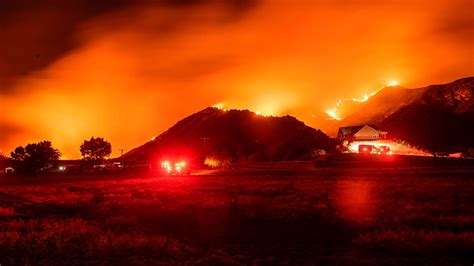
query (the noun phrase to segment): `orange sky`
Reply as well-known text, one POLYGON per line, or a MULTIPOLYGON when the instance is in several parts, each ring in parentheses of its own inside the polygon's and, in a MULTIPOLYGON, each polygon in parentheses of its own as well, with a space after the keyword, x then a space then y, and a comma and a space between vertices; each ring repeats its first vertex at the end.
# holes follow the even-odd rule
POLYGON ((4 29, 0 49, 0 102, 2 107, 0 149, 9 153, 16 146, 47 139, 63 152, 63 158, 79 158, 79 144, 92 136, 104 137, 112 143, 114 157, 119 154, 119 148, 130 149, 147 141, 185 116, 217 103, 222 103, 228 108, 246 108, 266 114, 291 114, 313 126, 321 122, 321 114, 341 98, 361 97, 396 79, 404 87, 418 87, 436 83, 443 83, 474 74, 474 17, 468 10, 474 10, 473 0, 443 1, 279 1, 220 1, 182 1, 178 4, 148 1, 136 4, 126 3, 117 7, 85 8, 77 15, 71 6, 62 6, 59 10, 41 6, 31 10, 26 7, 10 7, 9 17, 0 20, 4 29))

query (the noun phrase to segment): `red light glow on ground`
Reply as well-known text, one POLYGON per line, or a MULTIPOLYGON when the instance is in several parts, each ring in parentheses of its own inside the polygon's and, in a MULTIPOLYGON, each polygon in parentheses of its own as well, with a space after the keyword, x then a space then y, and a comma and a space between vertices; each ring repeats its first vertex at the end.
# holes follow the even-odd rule
POLYGON ((350 143, 348 148, 348 152, 353 153, 358 153, 359 145, 370 145, 379 148, 385 146, 390 147, 390 154, 405 155, 429 156, 431 156, 431 154, 425 151, 418 149, 407 144, 390 140, 379 140, 377 141, 354 141, 350 143))

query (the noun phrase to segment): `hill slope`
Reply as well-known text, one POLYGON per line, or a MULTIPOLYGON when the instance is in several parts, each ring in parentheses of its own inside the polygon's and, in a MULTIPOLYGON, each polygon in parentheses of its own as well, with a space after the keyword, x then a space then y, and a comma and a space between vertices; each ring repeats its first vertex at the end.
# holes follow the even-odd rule
POLYGON ((184 154, 202 159, 206 156, 211 155, 235 161, 241 160, 260 161, 270 161, 291 160, 309 158, 315 149, 333 149, 334 141, 320 131, 307 126, 302 122, 291 116, 277 117, 264 117, 247 110, 230 110, 226 111, 215 108, 209 107, 180 121, 153 140, 125 154, 124 159, 128 161, 148 161, 163 155, 179 155, 184 154))
POLYGON ((474 77, 468 77, 446 84, 436 85, 415 89, 407 89, 399 87, 387 87, 359 106, 358 110, 336 124, 337 126, 346 125, 374 124, 383 130, 388 131, 390 137, 402 139, 423 148, 450 151, 474 147, 474 77))
POLYGON ((452 151, 461 150, 465 148, 474 148, 474 77, 458 80, 448 84, 431 86, 422 89, 423 93, 411 102, 394 112, 378 123, 380 127, 390 132, 393 137, 406 140, 410 142, 425 148, 441 151, 452 151))

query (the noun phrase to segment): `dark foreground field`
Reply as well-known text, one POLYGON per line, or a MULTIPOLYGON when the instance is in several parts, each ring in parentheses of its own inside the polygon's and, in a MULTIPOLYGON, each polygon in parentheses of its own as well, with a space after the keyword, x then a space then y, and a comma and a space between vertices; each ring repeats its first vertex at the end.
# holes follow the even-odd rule
POLYGON ((141 177, 137 176, 0 178, 0 265, 73 264, 130 264, 134 265, 163 263, 240 264, 397 264, 456 264, 473 265, 474 258, 474 172, 470 170, 456 171, 419 169, 371 171, 346 169, 297 172, 285 171, 246 171, 245 174, 183 177, 141 177))

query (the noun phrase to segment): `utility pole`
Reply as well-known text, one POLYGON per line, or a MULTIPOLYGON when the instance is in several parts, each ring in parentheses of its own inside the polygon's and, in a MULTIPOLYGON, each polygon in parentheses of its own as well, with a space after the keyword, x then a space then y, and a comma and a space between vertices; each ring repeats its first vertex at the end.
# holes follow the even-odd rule
POLYGON ((434 128, 433 124, 434 124, 433 118, 434 120, 432 107, 428 103, 428 116, 429 122, 428 120, 429 126, 429 132, 431 140, 433 156, 433 165, 436 169, 437 165, 437 161, 436 147, 436 142, 434 132, 434 128))
POLYGON ((207 145, 206 145, 210 138, 208 137, 203 137, 199 138, 203 141, 203 153, 204 157, 206 156, 207 152, 207 145))
POLYGON ((121 157, 122 157, 125 150, 124 148, 120 148, 119 150, 121 153, 121 157))

